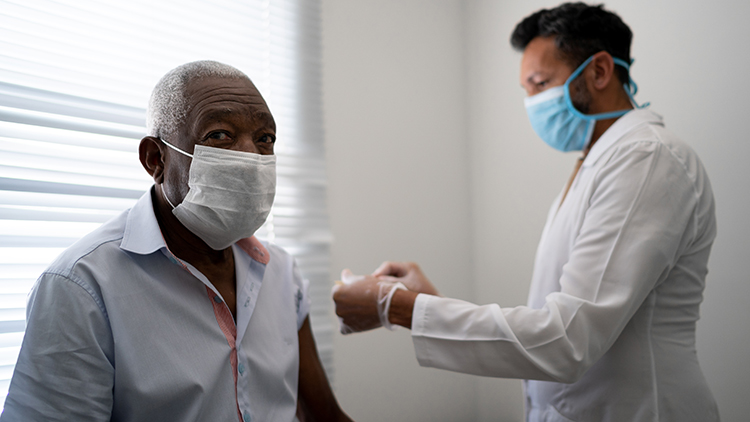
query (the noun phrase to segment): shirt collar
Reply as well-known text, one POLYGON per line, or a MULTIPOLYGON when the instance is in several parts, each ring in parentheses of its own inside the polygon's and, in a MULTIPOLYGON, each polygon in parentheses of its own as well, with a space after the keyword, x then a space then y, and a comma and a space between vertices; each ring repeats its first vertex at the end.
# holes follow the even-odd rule
POLYGON ((627 113, 615 121, 595 143, 587 155, 582 166, 587 167, 593 166, 602 155, 619 140, 637 127, 643 124, 654 124, 663 125, 663 120, 661 116, 654 112, 646 109, 636 109, 627 113))
MULTIPOLYGON (((120 246, 123 250, 143 255, 147 255, 167 247, 154 212, 151 193, 156 189, 152 186, 137 202, 131 209, 128 215, 122 240, 120 246)), ((246 254, 259 263, 266 265, 270 259, 270 254, 263 244, 254 237, 242 239, 236 243, 246 254)))
POLYGON ((120 248, 126 251, 144 255, 152 253, 166 247, 166 244, 162 236, 160 228, 153 209, 152 195, 153 185, 137 202, 131 209, 128 215, 120 248))

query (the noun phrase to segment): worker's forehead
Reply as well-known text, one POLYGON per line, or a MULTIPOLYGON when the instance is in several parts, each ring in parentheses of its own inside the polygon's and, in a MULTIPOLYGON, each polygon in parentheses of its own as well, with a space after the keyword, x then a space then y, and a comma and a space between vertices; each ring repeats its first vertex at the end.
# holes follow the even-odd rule
POLYGON ((521 63, 522 74, 524 70, 528 72, 546 70, 563 66, 567 67, 567 63, 562 60, 559 50, 555 44, 555 37, 536 37, 530 42, 524 50, 521 63))

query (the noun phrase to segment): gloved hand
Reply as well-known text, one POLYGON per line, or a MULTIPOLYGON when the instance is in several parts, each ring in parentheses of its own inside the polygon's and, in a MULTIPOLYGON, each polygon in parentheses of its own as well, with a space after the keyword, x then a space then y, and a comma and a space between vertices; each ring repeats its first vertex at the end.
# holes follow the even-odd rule
POLYGON ((337 282, 332 290, 332 294, 340 324, 340 333, 346 334, 374 329, 382 325, 393 331, 393 327, 388 320, 388 314, 392 297, 397 289, 406 289, 402 283, 384 281, 372 276, 360 275, 354 275, 346 268, 341 274, 341 282, 337 282))
POLYGON ((391 282, 395 283, 400 282, 409 290, 419 293, 423 293, 437 296, 441 296, 438 291, 422 272, 420 268, 416 263, 410 262, 387 262, 382 263, 373 273, 372 276, 376 277, 383 281, 391 282))

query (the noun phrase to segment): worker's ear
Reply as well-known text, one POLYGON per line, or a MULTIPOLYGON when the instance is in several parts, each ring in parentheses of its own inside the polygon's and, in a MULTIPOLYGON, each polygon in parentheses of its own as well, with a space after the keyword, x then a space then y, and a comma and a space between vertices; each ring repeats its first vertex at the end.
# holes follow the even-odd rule
POLYGON ((163 144, 158 138, 151 136, 146 136, 141 141, 139 147, 139 159, 144 168, 153 178, 156 184, 160 184, 163 182, 164 166, 163 144))
POLYGON ((612 56, 608 53, 603 51, 594 55, 591 65, 587 67, 590 69, 592 79, 591 77, 592 86, 595 90, 600 91, 605 89, 613 79, 615 65, 612 56))

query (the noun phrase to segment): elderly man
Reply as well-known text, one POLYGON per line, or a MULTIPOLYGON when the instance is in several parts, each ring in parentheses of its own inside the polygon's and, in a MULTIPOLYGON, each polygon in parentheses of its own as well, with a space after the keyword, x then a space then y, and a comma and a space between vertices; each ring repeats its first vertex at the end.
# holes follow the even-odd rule
POLYGON ((26 333, 1 421, 292 421, 296 414, 303 420, 349 420, 338 407, 320 363, 309 324, 307 284, 301 277, 293 259, 278 247, 262 243, 252 236, 267 217, 275 194, 275 123, 265 101, 248 77, 236 69, 213 61, 187 63, 167 73, 156 85, 149 104, 148 131, 139 148, 141 162, 156 184, 131 208, 71 246, 42 274, 29 297, 26 333))
POLYGON ((532 126, 545 143, 561 151, 583 151, 573 175, 553 204, 536 255, 528 306, 502 308, 496 304, 481 306, 440 296, 415 263, 386 263, 371 276, 356 277, 345 271, 342 276, 346 284, 334 287, 334 295, 344 331, 361 331, 383 325, 398 324, 410 328, 419 364, 479 375, 525 379, 527 421, 717 421, 717 407, 700 368, 695 351, 695 329, 707 271, 707 262, 716 231, 713 194, 705 171, 695 152, 666 129, 660 116, 635 104, 635 86, 629 78, 631 31, 618 16, 599 7, 576 3, 536 12, 519 23, 511 38, 512 45, 523 53, 520 82, 528 94, 525 103, 532 126))

